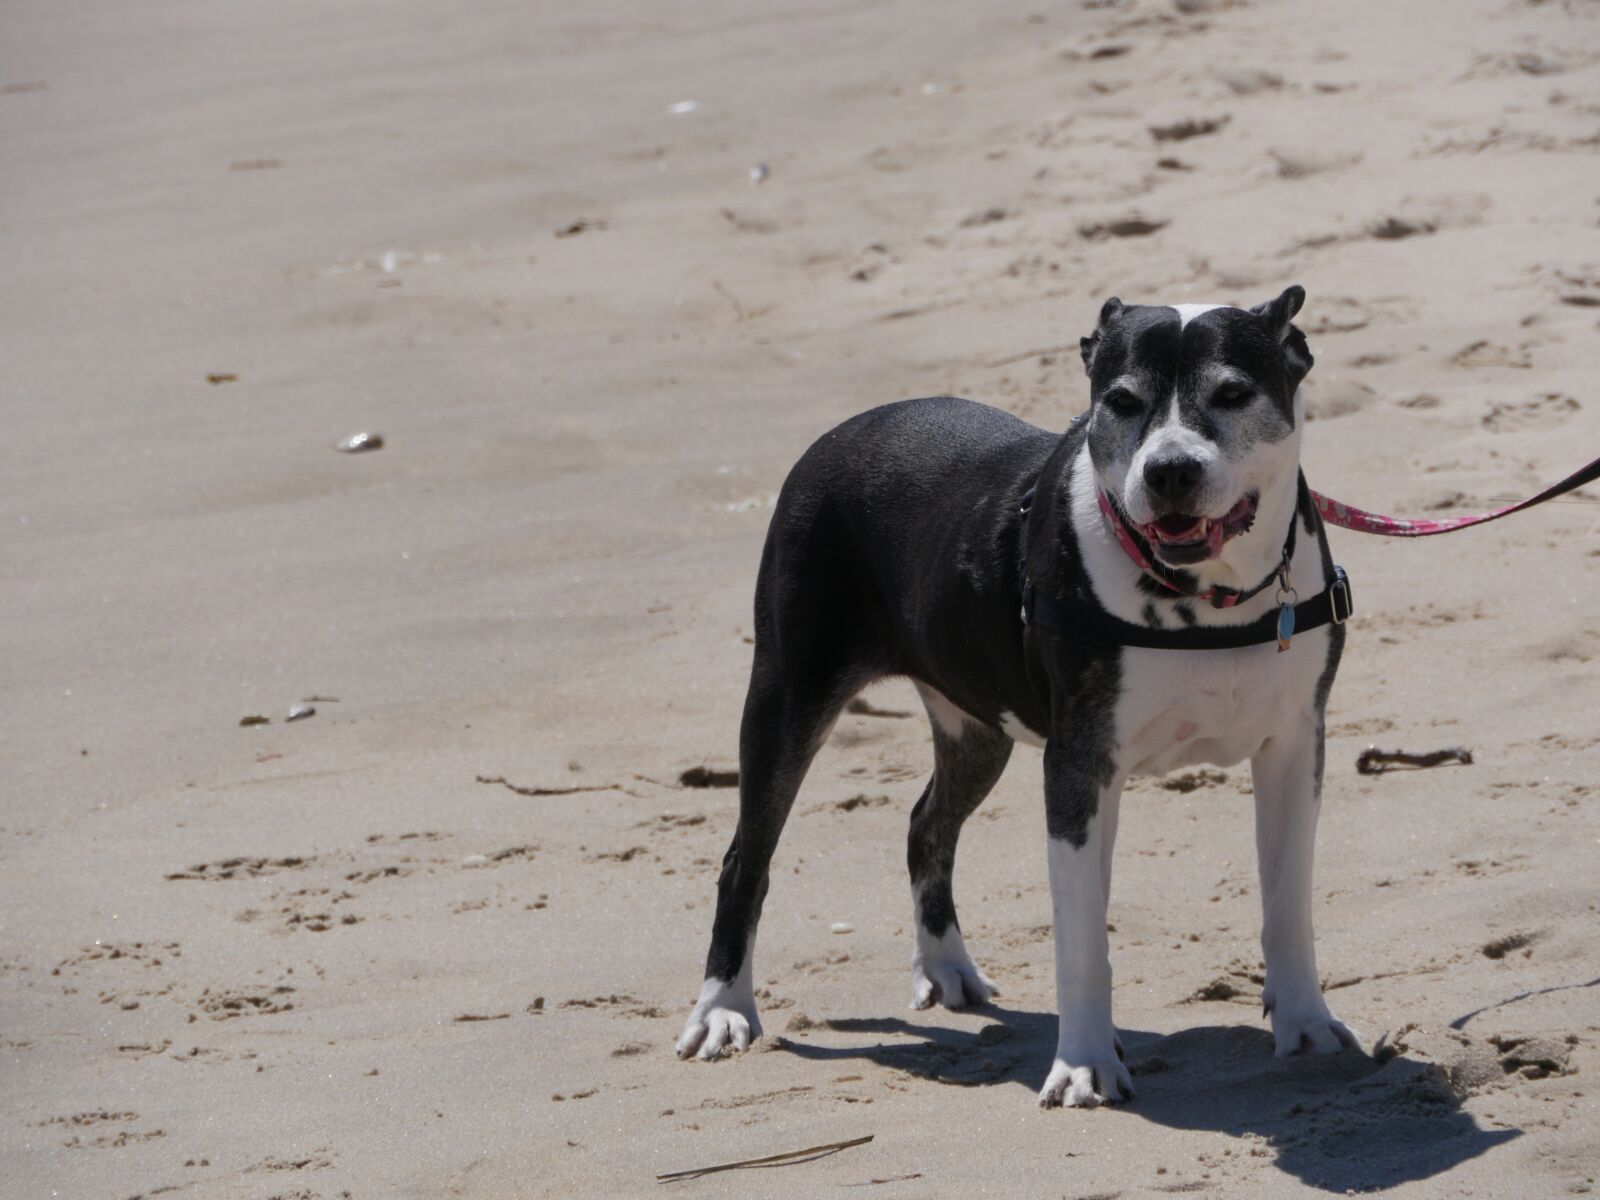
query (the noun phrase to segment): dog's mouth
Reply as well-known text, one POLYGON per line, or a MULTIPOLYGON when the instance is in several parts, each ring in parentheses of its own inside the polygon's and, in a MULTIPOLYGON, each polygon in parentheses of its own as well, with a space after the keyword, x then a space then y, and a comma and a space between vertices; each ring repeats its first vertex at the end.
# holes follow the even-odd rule
POLYGON ((1258 495, 1250 492, 1223 516, 1214 518, 1182 513, 1171 513, 1136 528, 1162 559, 1177 565, 1190 565, 1218 557, 1226 541, 1249 530, 1255 518, 1258 495))

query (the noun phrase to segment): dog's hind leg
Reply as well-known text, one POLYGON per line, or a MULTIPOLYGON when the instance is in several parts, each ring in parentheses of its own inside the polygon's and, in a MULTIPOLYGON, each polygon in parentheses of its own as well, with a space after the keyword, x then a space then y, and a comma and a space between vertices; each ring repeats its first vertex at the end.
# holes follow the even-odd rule
POLYGON ((863 675, 824 654, 778 655, 767 650, 760 636, 741 727, 739 821, 719 877, 717 905, 702 991, 675 1049, 680 1057, 716 1058, 729 1050, 744 1051, 762 1032, 755 1005, 752 960, 756 931, 769 882, 769 868, 780 835, 810 762, 846 701, 864 681, 863 675))
POLYGON ((953 866, 961 827, 998 781, 1010 757, 1014 742, 1007 736, 967 716, 940 693, 919 684, 934 729, 935 769, 911 815, 907 854, 916 925, 916 942, 913 958, 913 1008, 922 1009, 939 1002, 952 1009, 985 1003, 999 991, 970 959, 957 919, 952 889, 953 866))

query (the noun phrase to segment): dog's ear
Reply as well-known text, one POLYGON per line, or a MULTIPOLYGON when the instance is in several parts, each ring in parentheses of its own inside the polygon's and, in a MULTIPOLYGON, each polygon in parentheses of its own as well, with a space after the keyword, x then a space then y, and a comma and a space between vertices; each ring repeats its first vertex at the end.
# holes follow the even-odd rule
POLYGON ((1118 297, 1110 297, 1103 305, 1100 311, 1097 328, 1094 333, 1080 340, 1080 351, 1086 370, 1092 372, 1094 357, 1099 344, 1102 332, 1122 313, 1124 305, 1118 297))
POLYGON ((1298 386, 1315 362, 1302 331, 1292 323, 1293 317, 1300 311, 1305 299, 1305 292, 1302 286, 1293 285, 1283 291, 1277 299, 1254 306, 1250 311, 1264 321, 1273 337, 1281 346, 1292 387, 1298 386))

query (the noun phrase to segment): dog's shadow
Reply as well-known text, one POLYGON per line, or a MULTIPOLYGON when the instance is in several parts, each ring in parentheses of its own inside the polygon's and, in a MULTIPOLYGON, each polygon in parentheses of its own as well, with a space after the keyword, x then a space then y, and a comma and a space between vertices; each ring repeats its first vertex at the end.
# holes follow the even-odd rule
MULTIPOLYGON (((1262 1027, 1209 1025, 1167 1035, 1119 1029, 1138 1095, 1115 1111, 1168 1127, 1260 1136, 1275 1155, 1276 1166, 1309 1186, 1332 1192, 1382 1189, 1440 1174, 1521 1134, 1519 1130, 1481 1130, 1437 1067, 1398 1055, 1381 1064, 1362 1052, 1275 1059, 1271 1035, 1262 1027)), ((974 1031, 943 1028, 895 1018, 831 1020, 826 1025, 838 1034, 888 1035, 853 1046, 823 1046, 782 1039, 783 1050, 817 1061, 861 1060, 947 1085, 1041 1088, 1055 1049, 1056 1016, 992 1006, 974 1012, 994 1019, 974 1031)))

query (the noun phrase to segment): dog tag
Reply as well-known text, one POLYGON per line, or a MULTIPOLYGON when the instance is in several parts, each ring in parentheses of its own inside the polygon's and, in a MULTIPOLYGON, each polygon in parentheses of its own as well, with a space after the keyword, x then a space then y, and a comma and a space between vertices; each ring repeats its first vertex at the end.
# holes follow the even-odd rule
POLYGON ((1295 628, 1295 610, 1291 604, 1285 603, 1280 608, 1277 625, 1278 651, 1283 652, 1289 648, 1295 628))

